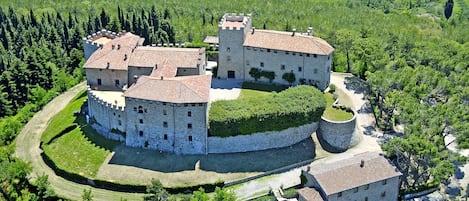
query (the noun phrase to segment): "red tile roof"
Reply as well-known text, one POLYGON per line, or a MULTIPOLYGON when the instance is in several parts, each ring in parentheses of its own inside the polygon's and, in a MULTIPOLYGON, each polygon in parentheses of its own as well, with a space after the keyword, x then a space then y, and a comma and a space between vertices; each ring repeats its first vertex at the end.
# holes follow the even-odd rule
POLYGON ((316 189, 312 188, 305 187, 298 190, 298 194, 304 198, 309 201, 324 201, 320 194, 316 189))
POLYGON ((392 163, 392 162, 377 153, 371 152, 366 152, 368 153, 359 154, 347 159, 333 162, 311 164, 309 174, 314 176, 326 195, 330 195, 350 189, 372 183, 395 177, 402 175, 392 163), (363 168, 361 165, 361 161, 363 161, 363 168))
POLYGON ((125 33, 125 34, 110 41, 104 44, 101 49, 96 50, 85 63, 84 68, 114 69, 115 70, 127 70, 128 64, 130 60, 130 56, 133 48, 141 44, 144 41, 140 37, 131 33, 125 33))
POLYGON ((138 46, 134 51, 130 59, 129 66, 140 67, 154 67, 156 63, 159 66, 175 67, 183 67, 196 68, 198 63, 200 63, 199 59, 199 55, 205 52, 205 48, 176 48, 160 47, 138 46))
POLYGON ((211 75, 198 75, 196 76, 188 76, 172 77, 168 78, 164 77, 163 78, 159 77, 143 76, 138 79, 136 84, 132 85, 124 94, 125 97, 128 97, 155 101, 175 103, 205 103, 209 102, 209 94, 211 82, 211 75))
POLYGON ((327 55, 331 54, 334 50, 334 48, 324 40, 320 38, 312 36, 305 35, 300 33, 295 33, 294 37, 291 32, 285 32, 269 30, 257 30, 257 29, 253 32, 249 31, 246 35, 244 46, 254 47, 277 50, 296 52, 314 54, 323 55, 327 55))

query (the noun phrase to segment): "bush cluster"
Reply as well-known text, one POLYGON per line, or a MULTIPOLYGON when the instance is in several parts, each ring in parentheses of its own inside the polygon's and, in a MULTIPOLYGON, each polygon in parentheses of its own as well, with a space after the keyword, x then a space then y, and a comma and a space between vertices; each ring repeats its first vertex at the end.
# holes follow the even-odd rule
POLYGON ((280 131, 292 127, 296 127, 314 122, 319 120, 326 106, 326 102, 321 92, 315 88, 310 86, 302 85, 301 86, 293 87, 278 93, 273 92, 270 96, 252 97, 229 101, 225 100, 212 103, 209 116, 210 135, 215 136, 224 137, 240 135, 246 135, 259 132, 274 131, 280 131))

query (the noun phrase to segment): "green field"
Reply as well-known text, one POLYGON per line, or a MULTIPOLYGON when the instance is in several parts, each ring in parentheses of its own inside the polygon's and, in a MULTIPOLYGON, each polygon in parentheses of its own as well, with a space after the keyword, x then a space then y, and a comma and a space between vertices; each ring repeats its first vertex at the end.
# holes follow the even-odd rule
POLYGON ((324 112, 323 117, 329 120, 336 121, 343 121, 350 120, 353 116, 353 114, 349 112, 339 109, 332 107, 332 105, 334 101, 333 95, 329 93, 326 93, 324 94, 327 104, 326 110, 324 112))
POLYGON ((41 139, 44 144, 42 148, 47 156, 54 161, 58 168, 70 172, 76 173, 84 176, 93 178, 96 174, 107 156, 115 146, 119 145, 121 143, 105 139, 105 138, 100 135, 85 122, 85 117, 81 115, 77 117, 73 115, 74 111, 79 111, 86 97, 86 92, 83 92, 68 105, 67 107, 52 118, 41 139), (62 133, 63 130, 74 125, 78 126, 76 128, 66 133, 62 133), (51 142, 49 141, 61 133, 63 136, 59 136, 51 142))

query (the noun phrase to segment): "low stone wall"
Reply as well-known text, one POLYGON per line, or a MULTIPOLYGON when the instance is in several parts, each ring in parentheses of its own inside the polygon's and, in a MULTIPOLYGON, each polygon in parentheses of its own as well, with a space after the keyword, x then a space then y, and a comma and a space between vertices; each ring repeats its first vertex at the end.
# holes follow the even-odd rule
POLYGON ((328 151, 338 152, 342 152, 355 145, 359 143, 359 134, 356 129, 356 112, 352 111, 354 115, 353 118, 347 121, 333 121, 326 119, 322 116, 319 124, 319 128, 317 132, 318 139, 333 149, 328 151))
POLYGON ((300 142, 305 139, 311 136, 317 129, 319 124, 316 122, 313 123, 293 128, 286 129, 281 131, 272 131, 247 135, 243 135, 228 137, 208 137, 208 153, 232 153, 241 152, 256 151, 276 148, 280 148, 290 146, 300 142))
POLYGON ((92 128, 94 129, 101 135, 107 139, 123 142, 125 142, 125 140, 124 136, 110 132, 110 130, 103 127, 98 124, 94 123, 93 125, 92 123, 92 128))

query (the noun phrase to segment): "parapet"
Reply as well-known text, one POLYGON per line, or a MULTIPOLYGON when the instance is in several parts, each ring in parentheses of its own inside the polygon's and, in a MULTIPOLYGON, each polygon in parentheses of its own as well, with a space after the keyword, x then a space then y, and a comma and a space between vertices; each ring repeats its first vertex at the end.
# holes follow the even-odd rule
POLYGON ((116 33, 117 32, 112 32, 108 30, 104 29, 102 29, 102 30, 87 36, 88 37, 83 37, 83 40, 85 44, 90 44, 94 46, 99 47, 105 43, 102 42, 97 41, 103 37, 109 39, 109 41, 119 37, 125 34, 126 32, 124 29, 123 31, 116 33))
POLYGON ((118 104, 110 103, 99 97, 95 94, 93 92, 89 85, 88 87, 87 85, 87 92, 89 96, 90 101, 92 101, 98 104, 100 104, 112 110, 118 111, 122 112, 125 111, 125 106, 120 106, 116 105, 118 104))
POLYGON ((230 13, 232 14, 225 13, 221 19, 219 25, 219 29, 226 30, 243 30, 247 27, 248 28, 250 28, 251 24, 251 14, 244 15, 244 13, 237 14, 235 13, 230 13))

